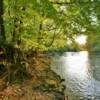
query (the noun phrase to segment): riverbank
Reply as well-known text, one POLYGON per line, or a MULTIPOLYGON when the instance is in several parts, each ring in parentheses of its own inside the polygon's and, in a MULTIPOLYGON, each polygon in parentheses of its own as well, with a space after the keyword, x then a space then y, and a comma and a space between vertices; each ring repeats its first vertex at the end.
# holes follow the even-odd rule
POLYGON ((50 61, 49 61, 50 59, 43 57, 45 58, 38 58, 34 59, 34 62, 33 59, 31 59, 33 58, 29 59, 29 64, 31 63, 32 65, 32 60, 34 63, 33 66, 35 67, 30 66, 30 68, 27 68, 27 71, 31 74, 32 78, 28 80, 24 80, 23 82, 19 83, 16 82, 16 83, 11 84, 7 85, 7 83, 6 83, 2 80, 0 80, 0 100, 67 100, 67 99, 64 92, 65 90, 65 86, 61 83, 65 80, 63 79, 61 79, 61 77, 55 73, 55 72, 51 70, 50 65, 50 61))

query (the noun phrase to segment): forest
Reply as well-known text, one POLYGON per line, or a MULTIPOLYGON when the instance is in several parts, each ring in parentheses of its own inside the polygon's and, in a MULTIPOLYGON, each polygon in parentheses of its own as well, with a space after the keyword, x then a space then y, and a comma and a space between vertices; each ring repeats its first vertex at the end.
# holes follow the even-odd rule
MULTIPOLYGON (((62 54, 65 52, 75 52, 88 51, 89 53, 98 52, 100 51, 100 0, 0 0, 0 100, 88 100, 86 99, 68 99, 68 95, 66 95, 65 90, 66 86, 62 83, 66 80, 61 77, 61 76, 51 69, 53 56, 57 54, 62 54), (83 39, 77 42, 77 38, 82 36, 86 37, 84 43, 80 43, 83 39), (15 94, 14 91, 18 91, 15 94), (27 92, 25 95, 25 91, 27 92)), ((88 99, 91 100, 93 99, 88 99)))

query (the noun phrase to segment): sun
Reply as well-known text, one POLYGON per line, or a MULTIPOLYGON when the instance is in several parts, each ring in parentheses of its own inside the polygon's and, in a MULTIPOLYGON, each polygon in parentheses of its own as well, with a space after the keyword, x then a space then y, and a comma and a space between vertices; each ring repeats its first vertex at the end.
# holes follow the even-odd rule
POLYGON ((81 36, 77 36, 75 39, 76 42, 81 45, 81 44, 84 45, 86 44, 87 40, 87 36, 85 35, 80 35, 81 36))

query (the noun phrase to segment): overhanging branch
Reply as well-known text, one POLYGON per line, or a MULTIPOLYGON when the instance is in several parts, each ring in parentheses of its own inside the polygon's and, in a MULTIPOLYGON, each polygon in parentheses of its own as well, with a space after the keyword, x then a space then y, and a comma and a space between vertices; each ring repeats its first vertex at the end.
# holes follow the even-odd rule
POLYGON ((56 2, 50 1, 52 4, 63 5, 64 5, 68 4, 66 5, 70 4, 74 4, 74 2, 62 2, 54 1, 56 2))
POLYGON ((82 4, 93 3, 95 1, 89 0, 87 1, 78 1, 74 2, 76 1, 70 2, 65 2, 53 1, 49 1, 53 4, 58 5, 68 5, 79 4, 77 3, 82 4))

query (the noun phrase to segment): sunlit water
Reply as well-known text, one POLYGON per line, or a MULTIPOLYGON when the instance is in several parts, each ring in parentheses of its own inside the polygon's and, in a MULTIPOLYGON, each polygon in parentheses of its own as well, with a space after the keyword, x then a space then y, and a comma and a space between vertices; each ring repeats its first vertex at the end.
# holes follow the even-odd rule
POLYGON ((61 54, 55 54, 55 56, 53 58, 52 67, 53 65, 52 69, 58 73, 61 77, 65 79, 65 83, 64 83, 66 86, 66 93, 69 97, 70 100, 100 100, 100 55, 99 53, 97 54, 94 53, 90 54, 86 51, 81 51, 83 52, 68 52, 61 54))

